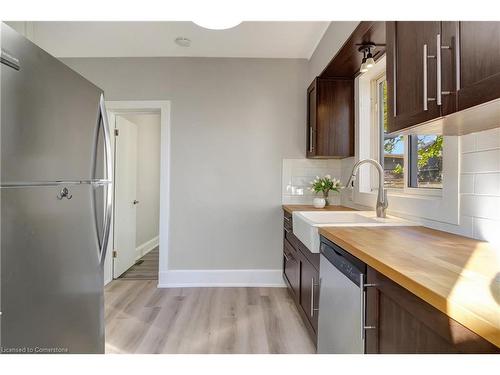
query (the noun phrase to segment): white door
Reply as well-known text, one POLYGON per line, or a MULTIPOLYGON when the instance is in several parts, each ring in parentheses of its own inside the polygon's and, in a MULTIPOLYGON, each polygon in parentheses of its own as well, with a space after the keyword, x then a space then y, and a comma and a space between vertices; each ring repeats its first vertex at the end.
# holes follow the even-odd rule
POLYGON ((134 264, 136 256, 136 207, 138 203, 136 199, 137 173, 137 125, 118 115, 116 115, 115 126, 119 133, 115 138, 115 210, 114 220, 115 248, 116 254, 113 265, 113 275, 116 279, 134 264))

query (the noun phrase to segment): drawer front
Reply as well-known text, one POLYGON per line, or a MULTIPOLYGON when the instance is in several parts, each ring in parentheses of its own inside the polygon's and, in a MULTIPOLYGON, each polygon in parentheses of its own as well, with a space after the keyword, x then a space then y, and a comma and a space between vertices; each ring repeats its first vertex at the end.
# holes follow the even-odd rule
POLYGON ((283 268, 284 270, 284 274, 290 285, 292 292, 296 296, 299 290, 300 272, 300 266, 298 261, 294 253, 295 252, 292 246, 291 246, 286 239, 284 242, 284 250, 283 248, 284 258, 283 260, 284 264, 283 268))
POLYGON ((291 232, 289 233, 285 232, 285 236, 292 246, 296 251, 300 251, 305 258, 318 270, 319 270, 319 266, 320 254, 318 253, 314 253, 310 252, 308 248, 291 232))
POLYGON ((286 212, 284 214, 283 220, 284 228, 289 229, 287 230, 292 231, 293 227, 293 222, 292 215, 286 212))

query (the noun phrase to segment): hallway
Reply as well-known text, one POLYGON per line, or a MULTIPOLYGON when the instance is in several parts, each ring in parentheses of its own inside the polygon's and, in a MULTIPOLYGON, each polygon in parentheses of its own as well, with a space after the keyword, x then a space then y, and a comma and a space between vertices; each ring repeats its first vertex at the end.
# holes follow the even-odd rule
POLYGON ((148 280, 158 280, 159 260, 159 247, 156 247, 141 258, 130 268, 122 275, 118 279, 148 280))

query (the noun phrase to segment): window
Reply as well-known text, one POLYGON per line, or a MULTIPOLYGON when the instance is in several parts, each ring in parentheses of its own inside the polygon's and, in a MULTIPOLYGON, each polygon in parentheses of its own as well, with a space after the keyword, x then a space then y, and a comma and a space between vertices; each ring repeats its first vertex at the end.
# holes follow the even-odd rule
POLYGON ((381 141, 380 153, 379 157, 380 163, 384 169, 384 186, 387 188, 404 188, 404 136, 399 136, 391 137, 387 135, 387 84, 385 75, 376 81, 377 102, 377 111, 378 123, 380 127, 381 141))
POLYGON ((439 135, 431 135, 391 136, 387 135, 387 85, 385 75, 374 81, 376 98, 375 105, 376 119, 375 123, 380 134, 379 159, 385 174, 384 184, 385 188, 403 189, 406 187, 413 188, 442 189, 443 161, 442 153, 443 147, 443 137, 439 135), (405 175, 407 175, 407 184, 405 187, 405 175), (405 164, 409 170, 405 174, 405 164))
POLYGON ((408 186, 415 188, 442 188, 443 160, 442 154, 443 144, 443 136, 433 135, 413 135, 408 137, 409 173, 409 177, 408 186))

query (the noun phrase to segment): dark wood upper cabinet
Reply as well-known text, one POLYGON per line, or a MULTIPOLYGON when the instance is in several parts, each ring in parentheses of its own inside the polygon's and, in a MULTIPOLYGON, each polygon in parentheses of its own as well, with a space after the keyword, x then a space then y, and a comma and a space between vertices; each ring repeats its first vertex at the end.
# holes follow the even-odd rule
POLYGON ((352 79, 340 79, 320 78, 318 77, 312 82, 307 91, 307 158, 342 158, 349 157, 354 155, 354 83, 352 79))
POLYGON ((493 118, 497 112, 491 111, 492 116, 483 111, 480 117, 476 117, 475 124, 464 124, 465 115, 459 111, 500 98, 500 22, 403 22, 386 22, 387 54, 388 114, 388 132, 397 132, 451 114, 441 126, 444 134, 465 134, 472 131, 479 131, 499 125, 493 118))
POLYGON ((500 97, 500 22, 458 22, 460 67, 459 66, 460 76, 457 103, 458 110, 462 110, 500 97))
POLYGON ((391 132, 403 129, 416 124, 422 123, 441 116, 441 111, 436 102, 436 63, 428 56, 435 56, 436 48, 436 37, 440 32, 440 22, 387 22, 386 28, 387 44, 386 48, 388 116, 388 130, 391 132), (424 58, 425 53, 429 58, 424 58))

